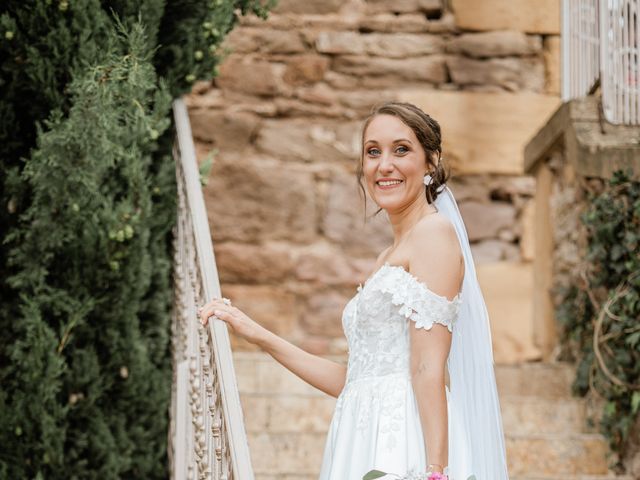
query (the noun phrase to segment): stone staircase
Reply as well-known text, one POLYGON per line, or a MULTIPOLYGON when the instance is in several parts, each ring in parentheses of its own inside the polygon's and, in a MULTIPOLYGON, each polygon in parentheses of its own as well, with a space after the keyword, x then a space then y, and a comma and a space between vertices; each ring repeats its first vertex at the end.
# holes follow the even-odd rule
MULTIPOLYGON (((572 397, 570 390, 573 373, 569 366, 561 364, 530 363, 518 365, 500 365, 495 368, 500 396, 511 480, 632 480, 631 477, 617 477, 609 471, 607 464, 607 443, 601 435, 588 429, 585 422, 586 406, 584 400, 572 397)), ((318 473, 328 427, 336 400, 312 388, 263 353, 236 352, 234 357, 245 421, 256 480, 316 480, 318 473)))

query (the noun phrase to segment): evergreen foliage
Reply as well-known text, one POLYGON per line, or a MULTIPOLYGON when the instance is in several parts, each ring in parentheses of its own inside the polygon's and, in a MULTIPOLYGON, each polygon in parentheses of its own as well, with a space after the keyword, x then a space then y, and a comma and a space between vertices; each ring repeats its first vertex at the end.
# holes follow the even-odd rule
POLYGON ((127 478, 166 478, 166 443, 171 375, 169 329, 171 301, 171 231, 175 221, 175 175, 172 157, 171 98, 186 92, 195 79, 211 77, 222 54, 218 46, 241 14, 251 12, 265 18, 271 3, 265 7, 257 0, 230 1, 94 0, 10 0, 0 6, 0 272, 0 478, 104 479, 127 478))
POLYGON ((581 270, 585 274, 561 293, 564 301, 556 313, 562 327, 564 340, 573 359, 577 361, 578 367, 573 389, 583 396, 590 392, 603 400, 604 409, 600 417, 600 429, 608 438, 612 449, 623 459, 634 452, 629 451, 634 433, 640 436, 640 325, 637 321, 640 317, 640 181, 630 179, 632 172, 618 170, 602 191, 589 192, 587 210, 580 216, 588 234, 587 254, 581 270))

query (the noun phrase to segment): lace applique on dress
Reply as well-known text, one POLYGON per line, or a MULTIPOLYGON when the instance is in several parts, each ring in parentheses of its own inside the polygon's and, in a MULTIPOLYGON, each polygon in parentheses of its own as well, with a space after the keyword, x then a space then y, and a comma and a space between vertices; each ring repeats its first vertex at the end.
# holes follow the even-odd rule
MULTIPOLYGON (((425 284, 401 266, 386 263, 377 271, 372 276, 364 285, 370 286, 370 290, 391 294, 391 302, 400 307, 399 313, 415 322, 415 328, 422 328, 429 330, 437 323, 445 325, 451 333, 462 301, 460 292, 451 300, 430 290, 425 284), (385 275, 381 275, 385 269, 388 270, 385 275)), ((362 286, 357 290, 362 291, 362 286)))

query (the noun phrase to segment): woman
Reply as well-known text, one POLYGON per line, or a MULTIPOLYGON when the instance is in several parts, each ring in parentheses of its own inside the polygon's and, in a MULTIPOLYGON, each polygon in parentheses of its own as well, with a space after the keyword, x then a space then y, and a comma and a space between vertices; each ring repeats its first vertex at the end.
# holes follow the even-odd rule
POLYGON ((372 469, 403 476, 433 472, 448 473, 452 480, 465 480, 472 474, 479 480, 508 480, 501 418, 495 381, 488 314, 477 280, 466 231, 451 191, 446 187, 447 175, 441 160, 441 136, 439 124, 416 106, 400 102, 388 102, 376 107, 364 122, 358 180, 378 206, 387 212, 393 231, 394 243, 381 253, 370 276, 344 308, 342 322, 349 346, 348 367, 309 354, 262 327, 224 299, 213 299, 200 312, 203 324, 212 315, 228 323, 235 332, 258 346, 307 383, 338 399, 324 450, 320 480, 359 480, 372 469), (445 380, 445 367, 449 374, 449 388, 445 380))

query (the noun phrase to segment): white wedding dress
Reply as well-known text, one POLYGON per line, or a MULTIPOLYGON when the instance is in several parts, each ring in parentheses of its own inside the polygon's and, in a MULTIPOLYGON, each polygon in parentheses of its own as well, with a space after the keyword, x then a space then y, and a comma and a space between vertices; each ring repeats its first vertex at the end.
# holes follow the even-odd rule
MULTIPOLYGON (((409 328, 430 329, 436 322, 453 331, 462 298, 460 293, 452 300, 437 294, 401 266, 392 265, 387 262, 374 273, 348 302, 343 311, 342 322, 349 348, 349 354, 346 383, 338 398, 325 446, 319 480, 360 480, 368 471, 375 469, 402 476, 411 472, 424 472, 428 463, 418 408, 410 377, 410 363, 409 328)), ((449 431, 456 427, 456 419, 449 413, 449 431)), ((449 452, 455 449, 450 437, 449 452)), ((450 393, 447 387, 446 392, 448 402, 450 393)))

